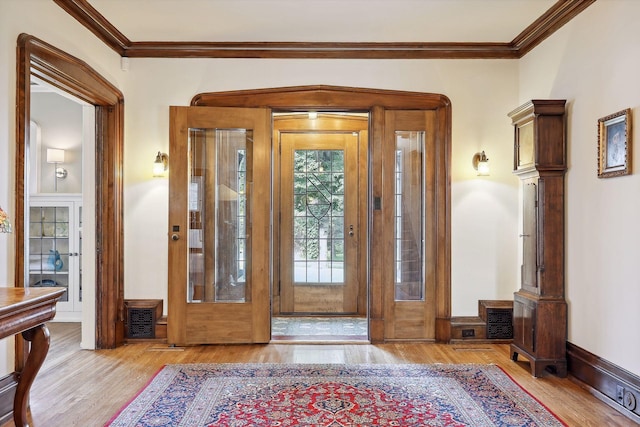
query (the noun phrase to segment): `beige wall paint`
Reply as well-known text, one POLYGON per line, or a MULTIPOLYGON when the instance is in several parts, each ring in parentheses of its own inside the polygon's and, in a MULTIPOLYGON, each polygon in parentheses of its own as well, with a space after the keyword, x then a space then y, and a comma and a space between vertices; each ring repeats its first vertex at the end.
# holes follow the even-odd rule
POLYGON ((640 236, 640 146, 638 117, 640 101, 640 30, 638 24, 640 2, 633 0, 607 0, 594 3, 566 26, 520 61, 520 101, 534 97, 547 98, 566 98, 569 104, 568 127, 568 161, 566 211, 566 288, 569 307, 569 341, 640 376, 640 342, 637 330, 640 320, 638 305, 640 298, 640 246, 637 241, 640 236), (630 176, 597 179, 597 119, 627 108, 632 108, 634 149, 632 154, 633 172, 630 176))
POLYGON ((52 148, 65 150, 65 163, 61 165, 67 172, 67 176, 63 179, 57 179, 57 192, 62 193, 82 193, 82 132, 83 108, 81 104, 66 98, 55 92, 46 92, 44 93, 32 93, 31 100, 31 118, 40 128, 41 139, 40 146, 32 139, 31 152, 30 194, 45 193, 54 193, 56 165, 47 162, 47 149, 52 148))

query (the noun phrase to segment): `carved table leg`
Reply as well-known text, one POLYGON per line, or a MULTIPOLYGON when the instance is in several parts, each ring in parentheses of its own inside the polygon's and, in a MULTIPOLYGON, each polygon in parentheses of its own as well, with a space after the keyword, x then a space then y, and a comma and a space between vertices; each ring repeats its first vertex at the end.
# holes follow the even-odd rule
POLYGON ((29 427, 27 416, 27 410, 29 402, 29 392, 36 375, 43 363, 48 352, 50 341, 50 336, 48 328, 43 324, 22 333, 24 339, 31 342, 31 348, 26 362, 20 376, 16 391, 13 412, 14 421, 16 427, 29 427))

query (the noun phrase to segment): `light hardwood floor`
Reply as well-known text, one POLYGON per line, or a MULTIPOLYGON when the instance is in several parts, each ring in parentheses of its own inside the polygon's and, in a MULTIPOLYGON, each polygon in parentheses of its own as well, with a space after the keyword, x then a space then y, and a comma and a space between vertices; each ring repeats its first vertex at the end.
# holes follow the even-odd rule
MULTIPOLYGON (((52 345, 46 360, 32 387, 31 394, 31 409, 34 427, 102 426, 137 394, 164 364, 179 363, 378 363, 494 363, 499 365, 517 382, 572 427, 635 426, 636 424, 593 396, 570 378, 560 379, 550 374, 535 379, 531 376, 525 362, 511 362, 508 345, 450 345, 415 343, 321 345, 299 344, 241 345, 216 345, 174 348, 152 343, 129 344, 114 350, 87 351, 79 349, 80 331, 78 324, 50 323, 52 345)), ((2 427, 13 426, 11 422, 2 427)))

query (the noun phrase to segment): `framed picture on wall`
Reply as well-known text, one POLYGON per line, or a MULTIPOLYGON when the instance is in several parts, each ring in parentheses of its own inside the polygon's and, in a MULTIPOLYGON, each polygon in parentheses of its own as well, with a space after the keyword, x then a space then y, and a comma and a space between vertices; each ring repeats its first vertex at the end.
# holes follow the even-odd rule
POLYGON ((604 178, 630 174, 631 170, 630 166, 631 154, 631 109, 626 109, 602 118, 598 119, 598 178, 604 178))

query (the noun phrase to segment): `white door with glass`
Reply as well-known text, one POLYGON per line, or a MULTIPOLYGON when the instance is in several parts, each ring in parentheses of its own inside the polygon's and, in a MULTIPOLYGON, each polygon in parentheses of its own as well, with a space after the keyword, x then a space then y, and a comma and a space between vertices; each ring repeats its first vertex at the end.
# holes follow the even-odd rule
POLYGON ((82 204, 80 196, 66 196, 31 196, 30 201, 28 220, 28 232, 26 274, 28 281, 28 287, 57 287, 66 289, 57 306, 57 312, 56 321, 81 321, 82 303, 82 204))

